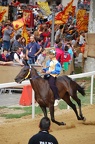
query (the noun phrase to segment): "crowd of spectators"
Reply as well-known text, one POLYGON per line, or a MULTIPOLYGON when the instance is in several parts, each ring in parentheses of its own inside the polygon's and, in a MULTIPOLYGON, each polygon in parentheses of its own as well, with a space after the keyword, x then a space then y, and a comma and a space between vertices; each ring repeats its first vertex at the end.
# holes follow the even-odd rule
POLYGON ((78 6, 77 4, 78 8, 79 9, 86 9, 88 12, 90 9, 90 0, 78 0, 78 6))
MULTIPOLYGON (((49 19, 45 17, 45 18, 41 15, 39 15, 39 12, 40 10, 36 8, 35 10, 37 13, 34 12, 34 29, 30 30, 28 30, 28 36, 30 37, 30 41, 27 45, 26 43, 26 39, 21 35, 22 28, 20 32, 14 30, 12 25, 10 21, 8 20, 5 22, 0 23, 0 48, 3 52, 0 55, 0 61, 2 64, 6 64, 7 63, 2 63, 2 61, 7 62, 11 61, 21 64, 19 65, 23 65, 22 60, 24 59, 23 58, 27 60, 29 64, 38 64, 43 65, 43 63, 45 60, 47 54, 45 50, 43 49, 48 48, 50 48, 51 44, 51 25, 46 19, 49 19), (7 56, 11 58, 10 59, 8 58, 3 59, 2 57, 7 57, 7 56), (11 38, 11 36, 14 32, 14 37, 11 38), (5 56, 5 48, 7 52, 7 53, 5 56)), ((74 17, 70 11, 67 23, 62 25, 58 25, 56 24, 54 28, 55 32, 54 37, 54 47, 56 51, 56 56, 57 60, 61 63, 63 71, 67 71, 73 60, 76 56, 75 46, 82 46, 85 42, 85 38, 84 32, 80 32, 80 34, 77 30, 76 23, 76 15, 75 13, 74 17)), ((57 6, 56 12, 61 11, 63 10, 63 6, 61 4, 59 7, 57 6)), ((82 1, 78 1, 78 8, 83 8, 82 5, 82 1)), ((19 4, 17 0, 16 3, 12 2, 11 4, 13 5, 18 4, 15 6, 19 6, 19 4)), ((72 72, 74 71, 73 69, 72 72)))

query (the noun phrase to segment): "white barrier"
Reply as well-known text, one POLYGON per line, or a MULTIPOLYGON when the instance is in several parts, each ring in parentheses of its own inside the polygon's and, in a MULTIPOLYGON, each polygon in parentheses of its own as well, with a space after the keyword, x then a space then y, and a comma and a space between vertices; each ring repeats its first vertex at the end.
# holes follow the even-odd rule
MULTIPOLYGON (((91 89, 90 100, 90 104, 93 104, 93 87, 94 79, 95 71, 92 71, 92 72, 77 74, 73 75, 69 75, 69 77, 73 78, 71 79, 80 78, 87 77, 91 77, 91 89)), ((21 84, 15 83, 17 82, 6 83, 0 84, 0 89, 5 88, 13 87, 22 86, 29 84, 30 84, 29 80, 25 80, 27 81, 23 81, 21 84)), ((33 104, 35 104, 34 100, 35 102, 34 97, 34 91, 32 91, 32 118, 34 118, 35 114, 35 105, 33 104)))

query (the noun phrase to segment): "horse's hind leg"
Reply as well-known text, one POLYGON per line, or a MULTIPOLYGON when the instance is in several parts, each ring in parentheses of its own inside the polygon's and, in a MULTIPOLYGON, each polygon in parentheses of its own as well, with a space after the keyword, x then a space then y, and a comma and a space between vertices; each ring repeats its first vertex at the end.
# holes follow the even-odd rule
POLYGON ((77 103, 79 108, 79 114, 81 118, 81 120, 84 120, 85 119, 82 113, 81 106, 81 101, 77 96, 77 94, 73 94, 75 95, 72 97, 77 103))
POLYGON ((54 105, 50 105, 49 108, 51 117, 51 121, 54 123, 55 123, 60 126, 61 125, 67 125, 63 122, 59 122, 55 120, 54 113, 54 105))
POLYGON ((78 120, 81 120, 81 118, 78 114, 78 113, 75 103, 74 105, 70 99, 70 96, 68 92, 67 92, 63 98, 63 99, 74 111, 76 115, 78 120))

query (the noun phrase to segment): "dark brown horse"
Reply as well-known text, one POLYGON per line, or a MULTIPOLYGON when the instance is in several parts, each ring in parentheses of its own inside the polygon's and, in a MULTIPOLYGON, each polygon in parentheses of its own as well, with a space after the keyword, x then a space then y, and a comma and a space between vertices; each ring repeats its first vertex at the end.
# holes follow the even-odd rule
MULTIPOLYGON (((26 79, 30 79, 30 82, 35 92, 35 99, 39 104, 43 112, 45 117, 47 117, 47 109, 46 109, 48 106, 50 113, 52 122, 53 122, 59 125, 65 125, 65 123, 63 122, 59 122, 55 120, 54 113, 54 96, 52 90, 51 90, 47 80, 46 80, 40 76, 37 72, 37 70, 32 66, 27 65, 23 67, 18 75, 16 76, 15 81, 18 83, 20 83, 26 79)), ((83 95, 85 95, 85 92, 83 88, 77 84, 77 83, 67 76, 59 76, 56 81, 56 85, 57 85, 60 98, 61 99, 63 99, 74 111, 76 115, 78 120, 84 120, 85 118, 83 116, 81 108, 81 101, 77 96, 77 91, 81 93, 83 95), (70 98, 70 96, 77 102, 79 109, 79 115, 77 109, 75 104, 73 104, 70 98)))

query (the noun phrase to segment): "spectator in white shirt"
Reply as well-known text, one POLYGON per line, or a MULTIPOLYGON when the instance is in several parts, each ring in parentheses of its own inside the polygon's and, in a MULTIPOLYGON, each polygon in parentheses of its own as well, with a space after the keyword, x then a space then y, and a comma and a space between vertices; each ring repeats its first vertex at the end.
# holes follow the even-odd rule
POLYGON ((84 32, 80 32, 79 43, 80 47, 81 46, 85 43, 85 33, 84 32))

